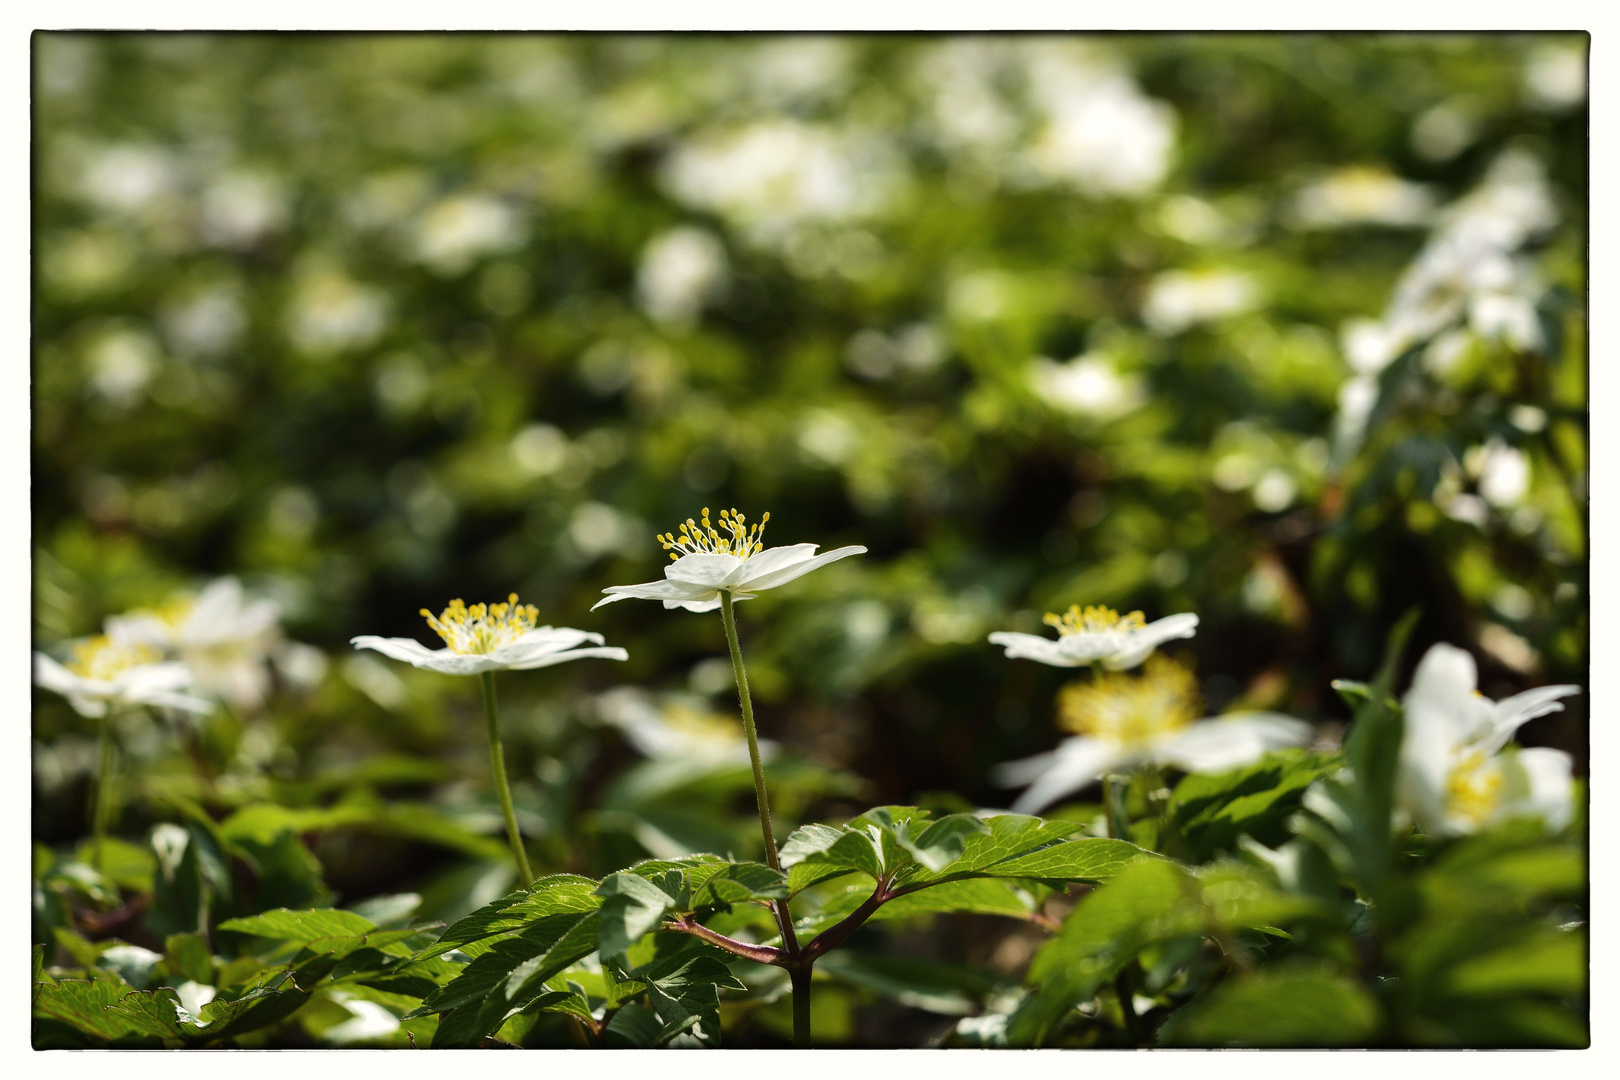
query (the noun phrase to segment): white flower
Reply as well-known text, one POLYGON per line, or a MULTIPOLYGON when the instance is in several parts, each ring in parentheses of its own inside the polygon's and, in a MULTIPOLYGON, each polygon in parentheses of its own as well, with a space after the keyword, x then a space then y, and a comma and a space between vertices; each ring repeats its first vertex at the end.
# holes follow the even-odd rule
POLYGON ((1210 322, 1252 310, 1261 302, 1260 292, 1253 278, 1241 272, 1222 270, 1191 271, 1173 270, 1160 274, 1151 281, 1143 309, 1143 317, 1150 330, 1162 335, 1173 335, 1199 323, 1210 322))
POLYGON ((714 234, 702 228, 683 226, 668 231, 650 242, 644 250, 637 275, 637 293, 641 305, 653 319, 666 324, 689 324, 724 283, 727 273, 727 262, 723 246, 714 234))
POLYGON ((1140 379, 1134 376, 1121 377, 1106 356, 1089 352, 1066 363, 1057 363, 1045 357, 1036 357, 1029 367, 1029 379, 1036 393, 1052 407, 1070 413, 1110 419, 1131 411, 1145 402, 1146 396, 1140 379))
POLYGON ((160 651, 149 645, 117 641, 103 634, 73 644, 73 659, 65 666, 40 651, 34 654, 34 682, 66 697, 77 712, 86 717, 104 717, 110 706, 139 705, 159 705, 205 714, 214 708, 208 701, 180 693, 192 683, 192 673, 182 662, 162 662, 160 651))
POLYGON ((194 599, 182 598, 157 611, 139 611, 107 620, 108 634, 115 640, 151 646, 178 657, 195 675, 198 689, 216 693, 237 708, 252 709, 261 706, 270 691, 270 675, 265 661, 279 639, 277 625, 280 614, 277 604, 267 599, 248 600, 239 581, 229 576, 212 582, 194 599))
POLYGON ((618 647, 602 647, 602 635, 565 627, 535 626, 537 610, 533 605, 518 605, 516 594, 511 594, 507 603, 465 605, 461 599, 454 599, 437 618, 424 608, 421 613, 448 646, 443 649, 429 649, 413 639, 361 635, 350 640, 355 647, 374 650, 417 667, 449 674, 468 675, 499 670, 530 670, 582 658, 628 659, 627 651, 618 647), (587 640, 599 647, 575 648, 587 640))
POLYGON ((1078 734, 1061 742, 1053 751, 998 766, 992 775, 1001 786, 1029 785, 1011 807, 1013 813, 1035 813, 1105 774, 1145 763, 1165 764, 1191 772, 1219 772, 1247 764, 1271 749, 1303 743, 1310 738, 1311 726, 1292 717, 1257 712, 1196 721, 1199 705, 1194 673, 1166 658, 1151 657, 1142 675, 1100 674, 1094 682, 1072 682, 1059 693, 1059 725, 1078 734))
POLYGON ((1140 665, 1162 642, 1194 636, 1198 620, 1197 614, 1185 613, 1169 616, 1149 625, 1140 611, 1122 615, 1106 607, 1073 605, 1063 616, 1048 613, 1042 621, 1058 629, 1059 637, 1055 640, 1024 633, 1000 631, 988 635, 990 643, 1005 646, 1007 658, 1025 658, 1060 667, 1074 667, 1100 662, 1110 670, 1124 670, 1140 665))
POLYGON ((1444 643, 1433 646, 1419 664, 1404 702, 1405 726, 1396 791, 1398 807, 1432 836, 1463 834, 1511 817, 1540 816, 1552 830, 1560 829, 1572 818, 1571 759, 1565 752, 1547 748, 1502 750, 1524 722, 1564 708, 1557 699, 1580 692, 1574 684, 1535 688, 1496 703, 1476 692, 1476 666, 1470 653, 1444 643))
POLYGON ((1434 206, 1433 195, 1427 186, 1402 179, 1383 169, 1364 167, 1350 167, 1341 169, 1311 183, 1299 192, 1293 206, 1294 218, 1305 227, 1328 228, 1366 223, 1394 226, 1420 225, 1426 221, 1434 206))
MULTIPOLYGON (((631 745, 644 756, 653 759, 683 758, 700 760, 713 765, 745 765, 750 759, 743 727, 737 719, 720 716, 702 707, 702 699, 670 694, 660 702, 637 688, 621 687, 602 694, 597 700, 598 714, 603 721, 619 729, 631 745)), ((762 760, 770 761, 778 748, 769 740, 759 740, 762 760)))
POLYGON ((742 515, 733 510, 720 512, 720 528, 727 532, 723 535, 711 526, 707 507, 703 509, 701 524, 690 519, 680 527, 679 537, 672 533, 658 537, 673 561, 665 567, 665 581, 606 588, 607 596, 591 609, 626 598, 661 599, 666 609, 682 608, 695 612, 713 611, 720 606, 722 593, 729 593, 734 600, 750 599, 763 590, 785 584, 834 561, 867 551, 864 546, 847 546, 816 556, 814 543, 764 549, 760 536, 769 514, 753 526, 746 526, 742 515))

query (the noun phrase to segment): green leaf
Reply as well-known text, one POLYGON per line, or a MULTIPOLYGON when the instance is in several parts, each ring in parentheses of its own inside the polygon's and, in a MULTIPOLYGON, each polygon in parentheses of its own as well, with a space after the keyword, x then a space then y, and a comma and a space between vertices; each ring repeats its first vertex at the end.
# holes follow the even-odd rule
POLYGON ((97 1039, 111 1041, 131 1033, 152 1034, 145 1029, 137 1026, 126 1016, 108 1010, 129 992, 129 987, 112 974, 101 974, 89 979, 65 979, 40 985, 34 1003, 34 1015, 58 1019, 97 1039))
POLYGON ((1014 984, 993 974, 958 965, 906 958, 872 955, 841 948, 818 960, 817 970, 842 983, 870 991, 909 1007, 949 1016, 964 1016, 978 1011, 986 998, 1012 989, 1014 984))
POLYGON ((1298 807, 1304 789, 1342 764, 1340 756, 1289 749, 1272 752, 1250 765, 1221 774, 1189 774, 1176 787, 1166 811, 1168 844, 1160 849, 1193 862, 1203 862, 1219 852, 1236 850, 1239 836, 1248 835, 1267 847, 1277 847, 1288 840, 1286 820, 1298 807))
MULTIPOLYGON (((546 981, 595 950, 601 917, 596 911, 554 916, 557 921, 546 925, 543 934, 539 929, 522 945, 500 942, 468 965, 468 971, 450 984, 435 1004, 454 999, 466 999, 443 1019, 434 1037, 433 1047, 471 1046, 503 1025, 510 1017, 536 1004, 548 991, 546 981), (536 945, 545 948, 508 967, 508 962, 536 945), (497 956, 473 974, 472 967, 491 955, 497 956), (486 985, 481 1000, 473 993, 486 985), (462 978, 470 981, 456 989, 462 978)), ((406 1018, 434 1010, 434 1006, 426 1005, 406 1018)))
POLYGON ((154 827, 150 840, 155 855, 156 867, 153 879, 154 895, 145 917, 147 927, 160 936, 204 930, 206 897, 197 851, 190 829, 170 823, 163 823, 154 827))
POLYGON ((719 1046, 721 1031, 718 1007, 718 990, 722 986, 738 989, 747 989, 726 965, 710 956, 700 955, 689 958, 671 971, 667 962, 645 965, 633 973, 646 984, 649 1001, 664 1024, 654 1041, 655 1046, 685 1034, 699 1045, 719 1046))
POLYGON ((1469 996, 1541 993, 1564 996, 1581 995, 1587 989, 1587 951, 1584 935, 1547 927, 1535 927, 1516 935, 1509 942, 1468 958, 1450 969, 1445 988, 1455 994, 1469 996))
POLYGON ((1223 981, 1203 997, 1174 1014, 1159 1031, 1160 1045, 1212 1047, 1363 1047, 1374 1038, 1381 1022, 1377 1001, 1355 981, 1325 968, 1297 968, 1293 969, 1267 969, 1223 981))
POLYGON ((213 959, 206 936, 202 934, 177 934, 168 937, 165 944, 164 965, 166 972, 175 979, 192 981, 211 985, 213 976, 213 959))
POLYGON ((692 907, 726 905, 754 900, 787 899, 788 889, 786 876, 764 864, 756 863, 731 863, 723 866, 708 875, 699 886, 694 885, 691 897, 692 907))
MULTIPOLYGON (((870 918, 874 921, 888 921, 950 913, 976 913, 1027 919, 1050 891, 1032 882, 975 877, 932 886, 901 895, 879 907, 870 918)), ((817 933, 838 922, 867 900, 872 890, 868 885, 854 885, 827 899, 819 911, 799 922, 795 927, 801 935, 817 933)))
POLYGON ((1063 821, 1045 821, 1033 816, 1005 814, 982 819, 987 831, 965 836, 961 854, 949 865, 948 872, 936 872, 923 867, 906 877, 907 883, 958 878, 1031 852, 1072 835, 1084 828, 1080 823, 1063 821))
POLYGON ((476 957, 449 983, 428 995, 420 1008, 408 1014, 408 1018, 451 1009, 472 1002, 480 1002, 493 990, 505 981, 518 966, 549 951, 583 916, 577 913, 566 913, 543 917, 527 926, 520 932, 498 941, 487 951, 476 957))
POLYGON ((780 853, 780 864, 793 871, 802 866, 817 868, 812 873, 831 871, 838 873, 856 870, 875 878, 882 876, 884 864, 879 845, 869 833, 846 828, 838 829, 823 825, 803 826, 790 834, 780 853))
POLYGON ((454 923, 434 943, 413 957, 413 962, 431 959, 471 942, 516 929, 547 915, 593 911, 600 906, 600 898, 595 895, 596 881, 576 875, 558 874, 538 879, 526 890, 518 890, 475 911, 454 923))
POLYGON ((676 901, 668 892, 636 873, 619 872, 606 877, 596 891, 602 899, 599 950, 603 956, 618 956, 644 935, 656 928, 665 912, 675 906, 676 901))
POLYGON ((609 1021, 604 1029, 611 1045, 642 1049, 652 1047, 659 1036, 663 1025, 658 1015, 650 1008, 632 1004, 620 1009, 609 1021))
POLYGON ((243 918, 232 919, 220 924, 220 929, 269 938, 306 944, 326 938, 362 936, 376 928, 373 923, 352 911, 327 908, 308 910, 278 909, 243 918))
POLYGON ((932 823, 913 841, 904 833, 900 834, 901 842, 916 860, 928 870, 939 872, 961 857, 968 838, 978 835, 988 835, 991 828, 973 814, 959 813, 946 816, 932 823))

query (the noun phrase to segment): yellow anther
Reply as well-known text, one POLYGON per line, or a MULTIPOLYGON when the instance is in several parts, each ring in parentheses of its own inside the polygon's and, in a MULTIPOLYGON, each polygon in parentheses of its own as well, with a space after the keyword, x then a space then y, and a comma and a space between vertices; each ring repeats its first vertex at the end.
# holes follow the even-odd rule
POLYGON ((1089 606, 1083 609, 1078 605, 1073 605, 1061 616, 1051 613, 1046 614, 1043 620, 1045 624, 1057 628, 1060 636, 1089 633, 1126 632, 1146 627, 1145 615, 1140 611, 1134 611, 1124 615, 1104 606, 1089 606))
POLYGON ((464 654, 486 654, 518 640, 525 633, 535 628, 538 612, 534 605, 519 605, 517 593, 511 593, 505 603, 467 605, 459 598, 451 601, 437 618, 425 608, 419 612, 453 652, 464 654))
POLYGON ((161 660, 161 652, 149 644, 117 642, 102 634, 73 644, 73 658, 66 666, 69 671, 84 678, 106 680, 129 668, 161 660))
POLYGON ((720 510, 718 530, 711 523, 709 507, 701 510, 701 525, 690 518, 680 526, 678 536, 672 533, 660 534, 657 538, 665 550, 671 551, 673 559, 695 553, 728 554, 745 560, 763 549, 762 532, 771 515, 765 513, 760 522, 748 526, 744 515, 734 509, 720 510))
POLYGON ((1058 704, 1058 726, 1075 734, 1088 735, 1122 746, 1140 746, 1194 723, 1202 709, 1194 672, 1157 654, 1148 658, 1141 676, 1108 672, 1099 674, 1095 681, 1072 682, 1061 689, 1058 704))
POLYGON ((1482 824, 1494 814, 1500 804, 1503 779, 1500 769, 1489 769, 1487 756, 1478 750, 1465 756, 1448 774, 1446 786, 1446 808, 1461 815, 1477 825, 1482 824))

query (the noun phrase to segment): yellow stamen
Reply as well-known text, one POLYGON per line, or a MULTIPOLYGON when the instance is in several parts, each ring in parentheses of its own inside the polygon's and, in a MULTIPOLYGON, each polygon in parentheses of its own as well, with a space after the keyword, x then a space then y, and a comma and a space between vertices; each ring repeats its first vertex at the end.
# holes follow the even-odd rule
POLYGON ((1503 778, 1499 769, 1487 768, 1488 758, 1481 751, 1473 751, 1465 756, 1448 774, 1446 786, 1446 809, 1461 815, 1477 825, 1483 823, 1494 814, 1500 803, 1503 778))
POLYGON ((672 533, 660 534, 657 537, 664 549, 670 551, 672 560, 691 554, 703 553, 732 555, 744 561, 763 549, 762 533, 771 516, 768 512, 763 515, 761 521, 750 526, 745 524, 745 516, 734 509, 720 511, 719 531, 711 524, 709 508, 704 507, 701 513, 701 523, 688 518, 679 528, 679 534, 672 533))
POLYGON ((73 644, 73 659, 64 666, 71 672, 87 679, 107 680, 130 668, 159 661, 162 657, 159 650, 148 644, 116 642, 105 635, 98 635, 73 644))
POLYGON ((461 654, 487 654, 515 641, 536 626, 537 610, 533 605, 519 605, 517 594, 511 593, 506 603, 465 605, 461 599, 453 599, 437 618, 425 608, 419 612, 453 652, 461 654))
POLYGON ((1073 605, 1061 616, 1049 613, 1044 616, 1044 624, 1058 628, 1060 636, 1091 633, 1126 632, 1143 629, 1146 625, 1145 615, 1140 611, 1134 611, 1124 615, 1104 606, 1089 606, 1083 609, 1078 605, 1073 605))
POLYGON ((1099 674, 1095 681, 1079 681, 1068 684, 1060 692, 1058 703, 1058 726, 1072 733, 1096 737, 1121 746, 1138 746, 1150 743, 1172 732, 1185 728, 1197 719, 1202 707, 1193 671, 1157 654, 1148 658, 1141 676, 1107 672, 1099 674))

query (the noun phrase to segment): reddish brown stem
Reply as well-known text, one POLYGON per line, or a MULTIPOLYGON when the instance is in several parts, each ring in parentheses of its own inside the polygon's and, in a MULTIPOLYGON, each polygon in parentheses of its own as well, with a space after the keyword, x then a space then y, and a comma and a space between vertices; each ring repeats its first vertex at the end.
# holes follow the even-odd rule
POLYGON ((887 892, 887 880, 879 879, 872 895, 846 917, 814 938, 799 951, 799 961, 807 966, 845 940, 857 929, 884 903, 893 898, 893 894, 887 892))
POLYGON ((689 934, 734 954, 760 963, 782 965, 789 961, 788 955, 781 949, 744 942, 723 935, 701 924, 683 917, 678 917, 664 924, 663 929, 689 934))

